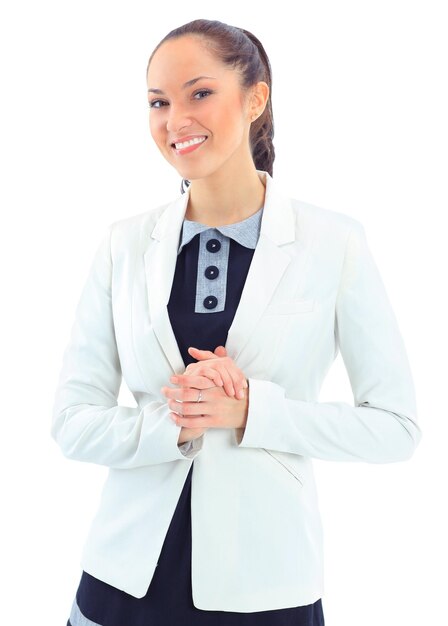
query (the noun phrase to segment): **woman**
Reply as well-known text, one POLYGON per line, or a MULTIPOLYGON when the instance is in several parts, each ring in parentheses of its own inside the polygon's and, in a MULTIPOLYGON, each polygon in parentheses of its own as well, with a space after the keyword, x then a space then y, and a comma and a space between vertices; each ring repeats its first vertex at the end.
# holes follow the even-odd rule
POLYGON ((147 69, 151 135, 163 156, 182 177, 181 198, 111 225, 97 252, 77 308, 76 319, 65 355, 54 407, 52 434, 68 458, 109 466, 109 473, 82 557, 83 570, 68 625, 130 626, 180 624, 284 626, 323 626, 322 535, 311 458, 387 462, 409 459, 420 439, 411 373, 396 321, 366 242, 362 225, 356 219, 285 197, 272 180, 274 155, 270 64, 261 43, 248 31, 215 21, 195 20, 169 33, 152 52, 147 69), (319 387, 340 348, 355 396, 355 408, 343 402, 317 402, 319 387), (136 399, 137 408, 116 406, 122 376, 136 399))

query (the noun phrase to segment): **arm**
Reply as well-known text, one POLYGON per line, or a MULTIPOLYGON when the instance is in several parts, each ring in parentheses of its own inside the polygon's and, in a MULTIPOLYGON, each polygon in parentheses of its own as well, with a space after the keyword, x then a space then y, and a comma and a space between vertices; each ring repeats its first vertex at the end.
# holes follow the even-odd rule
POLYGON ((111 257, 111 225, 97 250, 79 301, 69 343, 65 350, 53 407, 51 433, 65 456, 71 459, 119 468, 131 468, 183 459, 191 459, 198 454, 202 441, 198 442, 196 451, 184 444, 178 446, 180 428, 169 418, 170 410, 166 402, 154 399, 141 408, 135 408, 117 405, 122 375, 114 328, 111 293, 112 264, 111 257))
POLYGON ((378 270, 368 247, 363 226, 358 222, 352 229, 348 238, 344 263, 336 304, 335 337, 347 370, 354 397, 354 407, 344 402, 312 402, 288 399, 284 388, 273 382, 250 378, 249 410, 245 431, 236 434, 239 447, 261 447, 334 461, 362 461, 374 463, 383 463, 408 460, 422 437, 417 422, 414 385, 403 341, 378 270))
MULTIPOLYGON (((185 454, 189 453, 191 455, 194 451, 199 450, 202 448, 203 436, 202 434, 201 436, 194 439, 188 441, 182 444, 179 444, 179 447, 183 452, 185 454)), ((194 455, 189 458, 194 458, 195 454, 194 455)))

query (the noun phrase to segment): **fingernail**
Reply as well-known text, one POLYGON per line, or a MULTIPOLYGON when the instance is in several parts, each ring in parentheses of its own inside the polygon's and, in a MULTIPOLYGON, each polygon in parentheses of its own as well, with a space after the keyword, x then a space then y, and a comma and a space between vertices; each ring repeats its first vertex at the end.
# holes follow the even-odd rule
POLYGON ((170 381, 174 383, 177 383, 178 382, 178 378, 176 376, 172 376, 171 378, 170 376, 170 381))
POLYGON ((244 397, 244 392, 241 388, 238 392, 238 397, 241 399, 245 398, 244 397))

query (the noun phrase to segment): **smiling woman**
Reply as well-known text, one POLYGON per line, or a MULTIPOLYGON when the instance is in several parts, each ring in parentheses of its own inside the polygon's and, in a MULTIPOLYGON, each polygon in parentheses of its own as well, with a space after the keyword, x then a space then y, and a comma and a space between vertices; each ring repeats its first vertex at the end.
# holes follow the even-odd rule
POLYGON ((323 626, 323 538, 312 460, 387 462, 409 459, 419 441, 413 383, 403 342, 362 226, 355 218, 287 197, 272 178, 274 157, 270 66, 264 47, 251 32, 216 21, 196 20, 171 31, 153 50, 146 71, 150 133, 165 160, 183 177, 180 195, 173 201, 111 224, 97 251, 77 308, 75 324, 65 354, 53 412, 52 434, 67 457, 110 467, 99 507, 83 550, 81 577, 68 626, 158 626, 190 624, 200 626, 323 626), (355 406, 342 401, 318 402, 319 389, 340 348, 352 386, 355 406), (116 404, 123 377, 139 406, 127 407, 116 404))
MULTIPOLYGON (((205 25, 206 20, 199 20, 174 31, 162 40, 151 55, 147 69, 147 77, 150 113, 150 129, 153 138, 162 153, 184 178, 183 182, 187 187, 192 180, 207 179, 206 185, 213 184, 213 178, 228 176, 234 184, 252 174, 247 168, 251 164, 272 174, 272 166, 274 158, 270 63, 261 44, 251 33, 215 22, 205 25), (173 144, 205 138, 209 141, 201 149, 171 149, 173 144), (195 158, 173 158, 193 153, 195 158)), ((198 195, 204 183, 196 185, 198 195)))

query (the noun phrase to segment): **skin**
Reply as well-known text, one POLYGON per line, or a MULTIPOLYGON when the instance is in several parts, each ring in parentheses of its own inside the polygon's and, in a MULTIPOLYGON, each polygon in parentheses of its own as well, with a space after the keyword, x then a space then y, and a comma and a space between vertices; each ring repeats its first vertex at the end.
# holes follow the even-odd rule
MULTIPOLYGON (((246 92, 242 90, 238 70, 228 68, 212 55, 197 36, 186 36, 165 42, 156 52, 149 66, 147 78, 150 133, 160 152, 182 177, 191 181, 185 217, 213 227, 242 221, 257 212, 264 204, 265 188, 258 176, 250 151, 249 134, 252 121, 262 114, 269 96, 269 86, 263 81, 259 81, 246 92), (170 144, 175 140, 189 135, 208 135, 207 139, 197 150, 185 155, 177 155, 170 144), (204 78, 185 88, 183 83, 200 76, 214 77, 204 78), (151 89, 159 89, 164 93, 154 93, 151 89)), ((191 347, 188 352, 198 361, 189 365, 183 374, 170 378, 175 387, 164 386, 161 390, 168 400, 172 418, 180 427, 179 444, 197 437, 209 428, 245 428, 247 418, 249 391, 246 377, 227 353, 225 347, 219 346, 212 352, 191 347), (202 389, 202 401, 197 403, 198 389, 202 389)))

